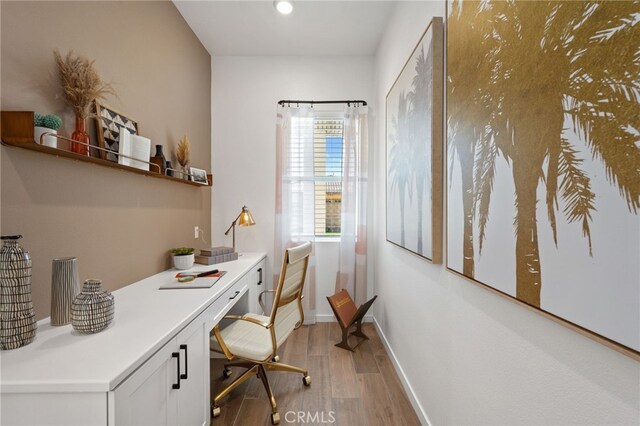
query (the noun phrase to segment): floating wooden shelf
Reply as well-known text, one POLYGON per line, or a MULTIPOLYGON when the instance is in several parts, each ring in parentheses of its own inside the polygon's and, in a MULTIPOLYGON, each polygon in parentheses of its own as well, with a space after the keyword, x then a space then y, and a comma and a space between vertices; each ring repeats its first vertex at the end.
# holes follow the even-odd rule
POLYGON ((0 124, 1 128, 1 140, 3 145, 12 146, 56 156, 99 165, 106 167, 125 171, 170 181, 198 187, 207 187, 212 186, 212 175, 207 175, 209 184, 207 185, 175 177, 168 176, 147 170, 143 170, 128 166, 123 165, 107 160, 99 158, 91 157, 60 149, 50 147, 36 143, 34 139, 34 131, 33 112, 2 111, 2 116, 0 124))

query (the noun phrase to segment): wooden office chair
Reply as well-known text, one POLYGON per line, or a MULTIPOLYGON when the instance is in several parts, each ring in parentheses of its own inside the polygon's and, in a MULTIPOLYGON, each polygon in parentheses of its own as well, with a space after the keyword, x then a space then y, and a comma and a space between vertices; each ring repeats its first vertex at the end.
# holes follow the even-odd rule
POLYGON ((245 367, 245 371, 213 399, 212 408, 212 416, 217 417, 220 413, 219 401, 244 382, 255 375, 261 379, 269 398, 272 409, 271 422, 275 425, 281 421, 275 399, 267 377, 266 370, 275 370, 302 373, 304 386, 310 386, 311 380, 306 369, 280 363, 277 354, 278 349, 293 331, 302 325, 304 318, 302 303, 302 294, 312 243, 307 242, 299 246, 286 250, 281 271, 279 283, 275 290, 268 290, 260 294, 259 300, 265 312, 262 296, 270 291, 275 294, 270 316, 266 316, 250 313, 240 317, 233 315, 224 318, 236 320, 222 330, 215 326, 211 340, 211 350, 225 355, 229 361, 238 360, 226 364, 223 373, 226 379, 231 373, 228 367, 245 367))

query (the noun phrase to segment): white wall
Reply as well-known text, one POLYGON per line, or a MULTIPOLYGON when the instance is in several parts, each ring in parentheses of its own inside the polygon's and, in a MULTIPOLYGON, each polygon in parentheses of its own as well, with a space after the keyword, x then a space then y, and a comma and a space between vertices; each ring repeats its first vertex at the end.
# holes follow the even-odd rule
MULTIPOLYGON (((443 266, 435 266, 385 241, 384 124, 378 117, 374 143, 374 231, 373 235, 374 291, 379 297, 374 306, 374 316, 407 378, 425 419, 434 424, 638 424, 640 420, 640 363, 633 360, 540 315, 447 272, 443 266)), ((432 16, 444 16, 444 1, 434 2, 410 2, 398 4, 378 50, 375 63, 376 75, 375 116, 384 118, 384 104, 387 93, 432 16)))
MULTIPOLYGON (((285 57, 263 56, 212 56, 212 165, 214 176, 214 186, 212 198, 212 232, 214 245, 231 245, 231 237, 224 237, 224 232, 244 204, 249 207, 257 225, 249 228, 236 228, 236 247, 238 251, 264 251, 268 253, 267 285, 271 285, 275 218, 275 132, 277 102, 282 99, 319 100, 350 99, 373 100, 373 57, 309 57, 289 56, 285 57)), ((318 315, 332 315, 325 298, 333 293, 337 268, 337 243, 320 243, 316 248, 316 262, 318 269, 318 282, 316 295, 318 315)), ((334 109, 342 109, 341 105, 334 105, 334 109)))

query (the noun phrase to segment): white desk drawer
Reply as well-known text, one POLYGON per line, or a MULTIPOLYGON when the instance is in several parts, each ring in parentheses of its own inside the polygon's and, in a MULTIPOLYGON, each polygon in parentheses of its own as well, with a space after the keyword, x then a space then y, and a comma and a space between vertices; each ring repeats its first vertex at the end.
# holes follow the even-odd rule
POLYGON ((238 300, 241 297, 247 292, 249 287, 248 276, 246 275, 240 278, 228 289, 207 309, 212 314, 207 316, 207 320, 211 321, 208 325, 212 329, 229 311, 238 300))

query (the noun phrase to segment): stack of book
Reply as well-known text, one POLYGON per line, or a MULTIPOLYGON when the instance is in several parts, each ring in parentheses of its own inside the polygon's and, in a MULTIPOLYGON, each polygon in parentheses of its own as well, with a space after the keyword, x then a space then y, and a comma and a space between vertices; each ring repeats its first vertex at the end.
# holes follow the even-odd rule
POLYGON ((235 250, 230 247, 213 247, 209 249, 204 249, 200 250, 200 255, 195 255, 195 262, 200 264, 209 265, 221 263, 238 259, 238 253, 233 251, 235 250))

